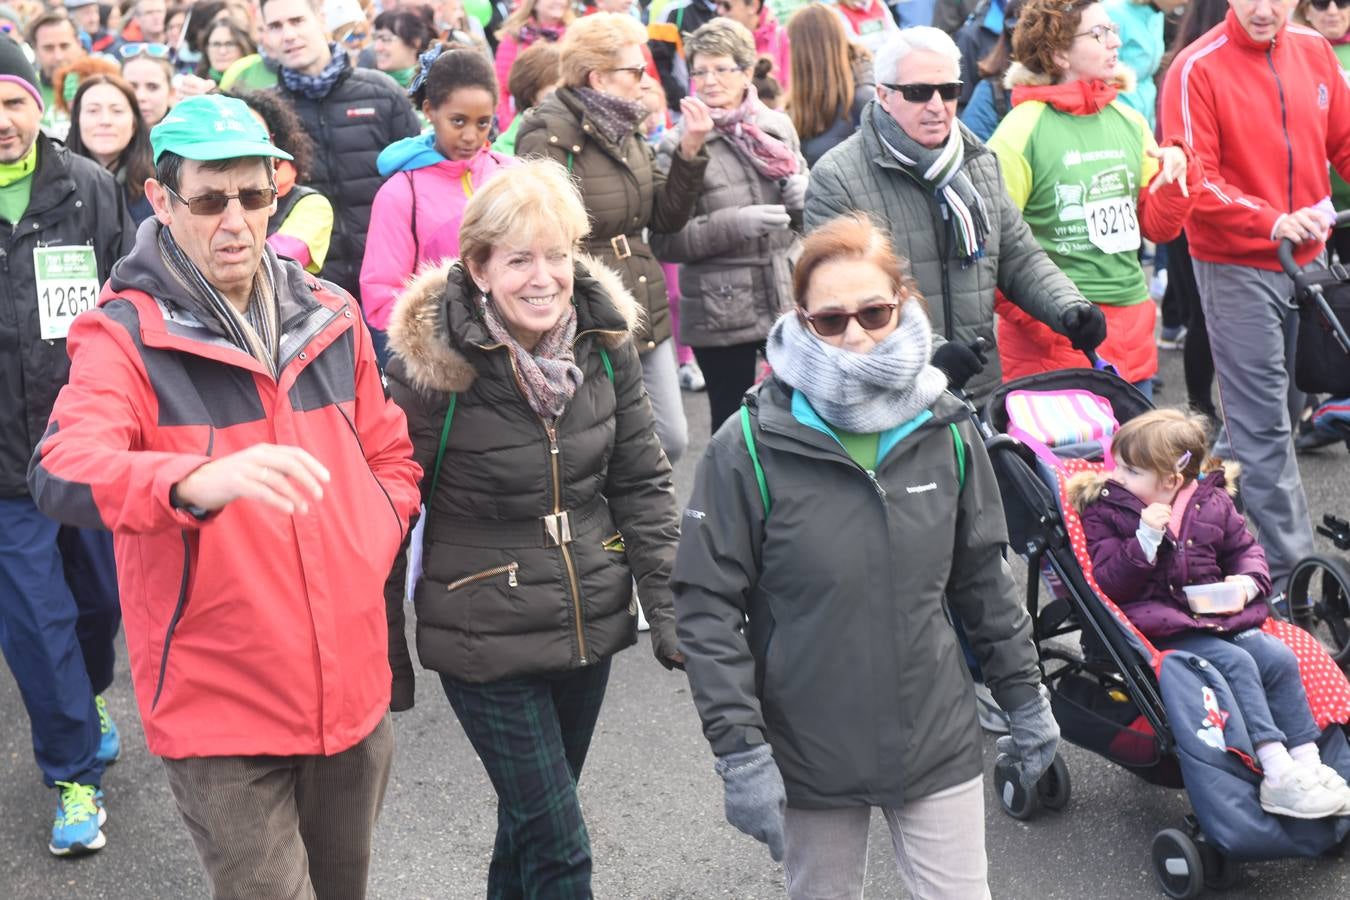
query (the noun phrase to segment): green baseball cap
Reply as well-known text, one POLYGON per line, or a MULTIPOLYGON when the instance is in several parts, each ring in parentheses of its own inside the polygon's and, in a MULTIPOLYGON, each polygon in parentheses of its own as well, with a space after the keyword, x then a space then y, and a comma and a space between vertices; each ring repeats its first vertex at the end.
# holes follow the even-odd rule
POLYGON ((217 94, 205 94, 186 98, 173 107, 165 117, 151 129, 150 138, 156 164, 164 152, 169 151, 189 160, 208 161, 248 157, 270 157, 293 161, 292 156, 272 144, 266 129, 242 100, 217 94))

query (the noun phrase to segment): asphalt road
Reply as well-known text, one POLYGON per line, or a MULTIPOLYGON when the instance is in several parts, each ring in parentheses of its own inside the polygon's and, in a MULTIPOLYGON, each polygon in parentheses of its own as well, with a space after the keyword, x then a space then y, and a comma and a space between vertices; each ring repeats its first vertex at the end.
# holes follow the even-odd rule
MULTIPOLYGON (((781 898, 782 873, 763 847, 732 829, 723 819, 721 792, 684 680, 654 663, 646 638, 616 659, 609 692, 580 789, 595 855, 595 894, 602 898, 781 898)), ((0 678, 0 900, 70 897, 136 900, 205 897, 205 883, 193 848, 176 812, 159 763, 145 751, 124 656, 108 701, 123 733, 124 755, 105 777, 109 814, 106 849, 82 860, 55 860, 44 849, 55 799, 42 785, 33 761, 26 714, 10 677, 0 678)), ((377 835, 370 888, 371 898, 481 898, 495 823, 495 796, 432 674, 420 671, 416 708, 395 718, 398 754, 377 835)), ((991 888, 995 898, 1127 900, 1160 896, 1147 863, 1148 844, 1158 829, 1177 825, 1188 809, 1184 794, 1151 786, 1074 746, 1062 750, 1072 775, 1073 797, 1067 809, 1023 824, 1003 815, 987 786, 986 815, 991 888)), ((1350 896, 1350 865, 1338 858, 1250 865, 1230 898, 1337 898, 1350 896)), ((1350 513, 1350 457, 1342 448, 1300 461, 1313 513, 1350 513)), ((884 823, 874 817, 868 897, 902 898, 884 823)), ((677 485, 687 495, 697 455, 707 440, 707 405, 701 396, 686 395, 694 451, 677 467, 677 485)), ((1177 403, 1182 396, 1179 353, 1164 353, 1162 403, 1177 403)), ((992 742, 988 741, 987 769, 992 769, 992 742)))

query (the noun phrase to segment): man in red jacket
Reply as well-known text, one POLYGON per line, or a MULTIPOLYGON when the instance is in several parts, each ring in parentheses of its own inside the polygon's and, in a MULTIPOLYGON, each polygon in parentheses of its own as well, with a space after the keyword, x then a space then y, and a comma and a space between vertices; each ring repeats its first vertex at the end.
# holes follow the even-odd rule
POLYGON ((1275 257, 1280 239, 1296 241, 1295 258, 1304 265, 1322 254, 1330 222, 1328 160, 1342 175, 1350 175, 1350 94, 1330 44, 1315 32, 1286 23, 1296 0, 1230 0, 1226 19, 1183 51, 1169 68, 1162 101, 1163 133, 1183 136, 1203 162, 1206 178, 1187 231, 1199 290, 1210 331, 1224 425, 1216 453, 1241 462, 1244 501, 1267 555, 1276 591, 1298 559, 1313 549, 1311 522, 1291 440, 1291 424, 1301 411, 1303 397, 1290 383, 1298 319, 1288 302, 1294 290, 1275 257))
POLYGON ((216 897, 364 896, 374 823, 388 778, 393 740, 387 712, 391 686, 382 587, 418 502, 418 478, 403 412, 387 398, 360 310, 348 294, 274 254, 266 245, 267 222, 276 205, 272 158, 288 159, 240 100, 207 94, 180 102, 151 132, 157 174, 145 187, 156 216, 141 225, 133 251, 114 267, 95 309, 76 318, 68 338, 72 369, 29 470, 29 487, 39 508, 57 521, 112 530, 133 681, 150 751, 162 757, 176 802, 194 840, 216 897))

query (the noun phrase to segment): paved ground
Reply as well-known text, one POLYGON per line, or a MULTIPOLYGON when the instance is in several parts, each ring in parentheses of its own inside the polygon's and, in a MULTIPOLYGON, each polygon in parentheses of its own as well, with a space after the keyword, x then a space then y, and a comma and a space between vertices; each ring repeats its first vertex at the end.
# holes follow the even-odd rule
MULTIPOLYGON (((683 679, 655 664, 644 636, 638 648, 619 656, 581 789, 596 859, 595 893, 602 898, 781 898, 782 875, 762 847, 730 828, 723 820, 719 785, 683 679)), ((44 850, 54 796, 42 787, 32 760, 26 717, 11 679, 0 674, 0 883, 0 900, 64 897, 173 900, 204 896, 204 884, 193 848, 177 817, 158 762, 146 755, 124 661, 108 701, 123 731, 125 754, 105 779, 109 807, 108 848, 82 861, 54 860, 44 850)), ((377 833, 370 894, 374 898, 481 898, 495 820, 492 791, 432 675, 421 672, 416 709, 395 718, 398 746, 393 779, 377 833)), ((1013 821, 997 809, 989 793, 987 818, 992 890, 996 898, 1127 900, 1160 896, 1146 862, 1148 844, 1156 830, 1177 824, 1188 809, 1183 794, 1153 787, 1072 746, 1063 751, 1073 776, 1073 800, 1065 811, 1026 824, 1013 821)), ((1251 866, 1231 898, 1297 897, 1306 900, 1350 896, 1350 865, 1338 858, 1251 866)), ((1303 471, 1314 513, 1350 513, 1350 456, 1341 451, 1303 459, 1303 471)), ((868 897, 902 898, 884 828, 875 820, 868 897)), ((1177 353, 1164 354, 1165 388, 1159 402, 1178 402, 1182 384, 1177 353)), ((707 440, 706 405, 700 396, 687 402, 696 451, 707 440)), ((692 455, 676 472, 681 491, 688 493, 695 459, 692 455)))

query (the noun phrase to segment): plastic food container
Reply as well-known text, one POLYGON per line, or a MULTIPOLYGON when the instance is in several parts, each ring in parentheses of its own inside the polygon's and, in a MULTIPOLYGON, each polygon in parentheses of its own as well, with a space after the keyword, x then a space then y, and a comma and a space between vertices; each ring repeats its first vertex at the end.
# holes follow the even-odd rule
POLYGON ((1193 612, 1200 614, 1224 614, 1238 612, 1245 607, 1245 591, 1242 582, 1218 582, 1206 584, 1183 586, 1188 604, 1193 612))

